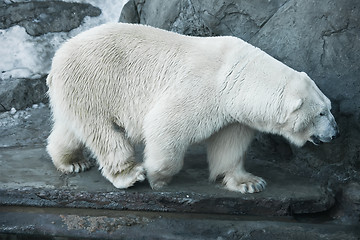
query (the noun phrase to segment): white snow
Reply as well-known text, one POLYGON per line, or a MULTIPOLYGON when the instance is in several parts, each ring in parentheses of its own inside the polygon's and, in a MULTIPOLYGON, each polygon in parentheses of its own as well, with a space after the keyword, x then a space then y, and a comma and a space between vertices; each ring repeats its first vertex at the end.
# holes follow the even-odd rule
MULTIPOLYGON (((27 34, 24 28, 16 26, 4 30, 0 30, 0 54, 1 58, 0 63, 0 79, 6 80, 12 78, 23 78, 34 79, 49 72, 51 64, 51 60, 55 52, 65 40, 89 28, 108 22, 118 22, 122 8, 128 0, 108 0, 104 1, 94 0, 66 0, 64 1, 72 2, 89 3, 101 9, 102 13, 99 17, 86 17, 82 25, 68 33, 50 33, 37 37, 33 37, 27 34)), ((11 1, 14 2, 21 2, 19 1, 11 1)))
POLYGON ((0 128, 7 127, 5 128, 10 128, 18 125, 22 122, 27 119, 31 116, 30 112, 28 109, 24 110, 20 110, 18 111, 14 108, 13 107, 10 111, 6 112, 0 113, 0 128))
POLYGON ((12 107, 10 111, 10 114, 13 115, 18 111, 13 107, 12 107))

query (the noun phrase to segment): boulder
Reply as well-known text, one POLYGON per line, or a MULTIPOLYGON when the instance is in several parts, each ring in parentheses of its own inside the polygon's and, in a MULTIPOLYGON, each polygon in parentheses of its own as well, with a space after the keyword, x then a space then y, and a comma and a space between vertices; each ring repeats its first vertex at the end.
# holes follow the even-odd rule
POLYGON ((248 40, 257 33, 264 24, 274 15, 278 8, 284 4, 286 0, 263 1, 259 0, 253 1, 241 1, 227 0, 223 1, 205 0, 196 0, 190 1, 186 0, 176 1, 167 1, 166 3, 160 0, 130 0, 124 7, 120 19, 121 22, 128 22, 145 24, 172 31, 188 35, 204 36, 217 35, 231 35, 243 38, 244 40, 248 40))
POLYGON ((0 6, 0 29, 5 29, 15 25, 21 26, 25 28, 27 33, 32 36, 37 36, 45 34, 49 32, 67 32, 80 26, 85 16, 89 16, 93 17, 98 16, 102 13, 100 9, 89 4, 83 3, 73 3, 57 1, 49 1, 37 2, 18 2, 7 4, 3 2, 0 6))

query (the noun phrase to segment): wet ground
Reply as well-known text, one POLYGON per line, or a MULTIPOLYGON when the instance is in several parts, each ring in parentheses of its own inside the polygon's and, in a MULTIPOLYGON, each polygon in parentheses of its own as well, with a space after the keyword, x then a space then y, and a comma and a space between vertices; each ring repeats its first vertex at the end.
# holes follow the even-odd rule
MULTIPOLYGON (((36 105, 25 111, 12 111, 0 114, 0 239, 69 239, 73 238, 118 239, 360 239, 360 231, 357 224, 352 222, 341 222, 333 219, 330 213, 336 206, 335 196, 327 187, 310 178, 296 175, 266 159, 266 154, 261 157, 249 154, 247 164, 248 170, 264 178, 269 183, 265 191, 255 194, 243 194, 226 191, 219 183, 209 183, 205 152, 203 146, 199 145, 191 147, 186 155, 184 168, 169 185, 160 191, 152 191, 147 182, 140 183, 127 190, 118 190, 102 177, 96 166, 84 173, 65 175, 57 172, 45 150, 45 144, 50 128, 50 116, 48 106, 36 105)), ((142 160, 142 146, 137 146, 137 159, 142 160)))

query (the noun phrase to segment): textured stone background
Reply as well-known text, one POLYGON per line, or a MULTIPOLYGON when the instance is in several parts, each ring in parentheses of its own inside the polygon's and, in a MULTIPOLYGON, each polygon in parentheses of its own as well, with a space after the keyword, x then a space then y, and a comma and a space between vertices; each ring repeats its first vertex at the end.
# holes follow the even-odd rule
POLYGON ((360 166, 360 2, 356 0, 326 0, 322 1, 304 0, 300 1, 294 0, 247 0, 243 1, 227 0, 220 1, 214 0, 187 0, 173 1, 151 0, 131 0, 123 9, 120 21, 145 24, 189 35, 204 36, 231 35, 239 37, 260 48, 279 60, 299 71, 305 71, 332 101, 333 105, 333 112, 336 117, 341 130, 341 138, 332 143, 318 147, 308 144, 304 148, 298 149, 288 145, 283 139, 275 136, 260 136, 255 144, 258 149, 263 147, 266 153, 275 152, 280 165, 282 161, 290 162, 296 171, 307 172, 325 182, 341 182, 357 177, 360 166))
POLYGON ((311 176, 335 189, 349 185, 339 197, 353 205, 352 194, 359 189, 360 151, 360 0, 325 0, 321 1, 305 0, 300 1, 292 0, 225 0, 221 1, 215 0, 130 0, 121 12, 123 1, 112 0, 102 1, 89 0, 76 3, 65 1, 56 1, 0 0, 0 112, 10 111, 11 108, 24 109, 36 103, 47 102, 45 80, 49 70, 52 56, 61 43, 67 39, 88 28, 109 21, 119 21, 146 24, 184 34, 200 36, 233 35, 242 38, 298 71, 305 71, 319 86, 322 90, 333 102, 333 112, 338 122, 341 132, 341 137, 332 143, 318 147, 308 144, 302 149, 295 148, 278 136, 259 135, 250 152, 259 155, 284 167, 295 173, 311 176))

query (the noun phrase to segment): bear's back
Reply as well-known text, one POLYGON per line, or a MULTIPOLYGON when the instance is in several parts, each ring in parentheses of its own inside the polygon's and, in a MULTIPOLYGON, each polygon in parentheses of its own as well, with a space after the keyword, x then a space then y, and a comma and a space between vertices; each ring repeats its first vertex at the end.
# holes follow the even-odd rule
POLYGON ((57 52, 54 57, 51 71, 47 80, 51 102, 54 113, 71 115, 77 118, 80 114, 94 118, 115 119, 120 126, 137 128, 132 132, 140 132, 143 119, 149 111, 161 98, 178 95, 183 95, 189 98, 197 98, 201 94, 211 97, 214 83, 218 78, 221 67, 230 65, 225 63, 227 54, 233 50, 235 42, 242 44, 241 40, 230 37, 217 37, 205 38, 185 36, 147 26, 117 23, 112 23, 99 26, 79 34, 65 43, 57 52))

